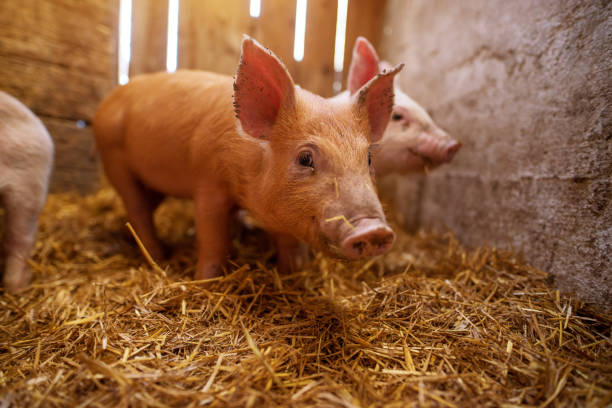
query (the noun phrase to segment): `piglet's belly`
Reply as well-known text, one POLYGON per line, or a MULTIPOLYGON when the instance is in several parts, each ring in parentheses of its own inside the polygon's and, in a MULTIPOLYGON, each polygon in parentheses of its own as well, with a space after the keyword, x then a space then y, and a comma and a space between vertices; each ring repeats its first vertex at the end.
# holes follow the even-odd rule
POLYGON ((159 155, 130 155, 129 166, 140 182, 149 188, 160 193, 181 198, 192 198, 194 189, 194 178, 191 173, 187 158, 183 157, 174 157, 163 154, 159 155))
POLYGON ((176 173, 152 174, 148 172, 144 172, 139 175, 140 181, 149 188, 162 194, 180 198, 193 198, 193 190, 190 183, 185 182, 185 178, 176 173))

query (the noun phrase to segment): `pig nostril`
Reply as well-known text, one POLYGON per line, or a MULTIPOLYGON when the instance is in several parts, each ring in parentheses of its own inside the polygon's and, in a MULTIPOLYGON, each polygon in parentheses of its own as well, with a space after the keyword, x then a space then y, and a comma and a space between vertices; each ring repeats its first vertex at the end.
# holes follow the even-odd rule
POLYGON ((387 251, 390 247, 394 240, 394 236, 393 232, 386 228, 374 228, 363 232, 347 239, 343 245, 346 255, 350 258, 355 259, 380 255, 387 251))
POLYGON ((386 235, 380 236, 374 236, 370 241, 372 245, 378 248, 382 248, 392 243, 393 237, 390 233, 386 235))
POLYGON ((364 241, 359 241, 352 244, 353 249, 354 249, 361 255, 362 255, 367 246, 367 243, 364 241))

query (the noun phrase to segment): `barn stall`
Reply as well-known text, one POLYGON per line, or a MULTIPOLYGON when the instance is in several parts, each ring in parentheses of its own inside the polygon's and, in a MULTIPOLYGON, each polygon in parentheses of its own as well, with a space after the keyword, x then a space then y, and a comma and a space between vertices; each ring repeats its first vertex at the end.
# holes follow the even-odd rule
POLYGON ((126 1, 9 0, 0 4, 0 89, 24 102, 44 123, 55 142, 55 165, 29 266, 34 278, 22 293, 0 295, 0 390, 3 406, 466 406, 607 406, 612 400, 610 245, 611 240, 610 179, 612 160, 610 138, 610 79, 612 8, 607 2, 551 1, 342 1, 138 0, 126 1), (365 262, 343 263, 316 253, 307 267, 288 275, 275 268, 276 251, 264 231, 240 227, 233 232, 233 253, 223 276, 204 282, 192 280, 197 258, 193 203, 169 198, 155 214, 156 227, 171 256, 154 262, 129 228, 121 200, 103 178, 90 125, 97 105, 113 88, 139 74, 176 69, 202 69, 234 76, 245 32, 271 49, 285 64, 297 85, 328 98, 345 87, 353 45, 359 35, 368 38, 385 61, 407 64, 396 82, 428 110, 436 122, 464 145, 453 162, 427 172, 379 179, 379 191, 398 238, 389 253, 365 262))

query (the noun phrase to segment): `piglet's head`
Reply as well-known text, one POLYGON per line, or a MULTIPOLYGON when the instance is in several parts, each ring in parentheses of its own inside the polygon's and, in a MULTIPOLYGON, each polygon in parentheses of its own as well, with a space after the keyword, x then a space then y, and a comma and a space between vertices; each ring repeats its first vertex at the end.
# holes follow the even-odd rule
MULTIPOLYGON (((419 172, 427 168, 432 168, 444 163, 450 162, 462 145, 452 138, 443 130, 436 125, 426 111, 418 104, 395 86, 395 102, 390 124, 387 128, 383 139, 374 153, 373 162, 378 174, 419 172)), ((380 61, 373 46, 363 37, 359 37, 354 46, 352 59, 348 77, 348 90, 351 95, 356 94, 362 86, 374 77, 380 71, 384 72, 393 68, 388 63, 380 61)))
POLYGON ((256 174, 250 180, 249 191, 243 200, 244 204, 267 229, 281 233, 290 234, 331 255, 353 259, 363 258, 381 254, 391 246, 395 236, 387 224, 375 188, 370 160, 370 145, 381 138, 390 119, 393 102, 393 78, 402 67, 397 67, 385 73, 375 75, 350 98, 333 101, 322 98, 295 86, 291 77, 279 59, 252 39, 247 37, 243 40, 241 61, 234 84, 234 103, 239 129, 245 138, 251 141, 259 161, 256 174))

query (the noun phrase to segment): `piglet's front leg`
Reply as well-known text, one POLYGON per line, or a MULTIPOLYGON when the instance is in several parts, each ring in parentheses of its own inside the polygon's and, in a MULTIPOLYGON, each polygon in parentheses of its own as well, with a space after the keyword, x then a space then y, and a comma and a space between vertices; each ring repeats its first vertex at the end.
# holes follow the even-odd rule
POLYGON ((220 275, 229 255, 231 242, 230 229, 231 215, 234 204, 230 197, 219 188, 211 187, 199 188, 195 198, 195 219, 198 242, 198 262, 195 276, 196 280, 208 279, 220 275))
POLYGON ((6 207, 5 221, 6 227, 4 234, 4 252, 6 256, 6 264, 3 279, 3 285, 7 291, 14 293, 26 288, 32 274, 27 265, 27 260, 35 239, 38 216, 44 202, 44 192, 28 192, 32 196, 26 196, 23 192, 8 194, 5 201, 6 207))
POLYGON ((274 236, 277 249, 277 266, 280 273, 289 273, 298 271, 304 267, 310 258, 309 246, 290 235, 284 234, 275 234, 274 236))

